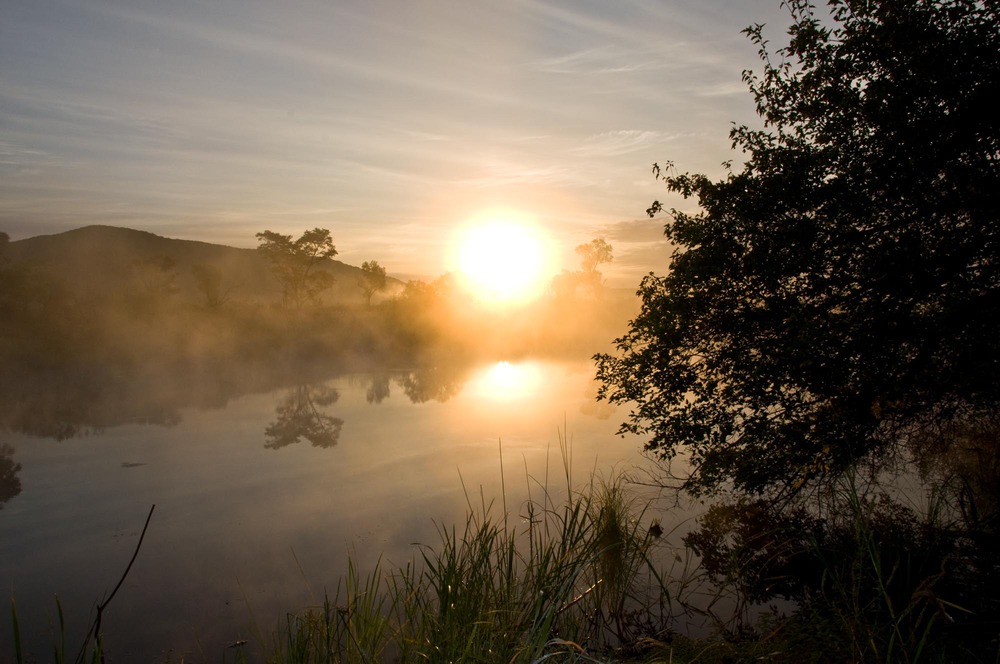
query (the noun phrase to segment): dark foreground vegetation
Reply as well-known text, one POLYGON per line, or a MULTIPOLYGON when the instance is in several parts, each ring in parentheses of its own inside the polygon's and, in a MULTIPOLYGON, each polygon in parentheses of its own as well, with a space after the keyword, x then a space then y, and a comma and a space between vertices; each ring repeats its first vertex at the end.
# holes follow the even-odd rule
POLYGON ((759 47, 764 71, 744 74, 764 126, 736 126, 730 135, 743 160, 719 180, 675 170, 673 163, 653 169, 678 204, 653 203, 649 215, 670 210, 665 232, 676 248, 667 275, 646 277, 641 286, 642 309, 612 353, 597 356, 603 397, 632 408, 624 430, 648 435, 648 449, 671 466, 677 488, 714 499, 689 543, 712 578, 731 585, 747 603, 764 604, 782 598, 795 602, 791 617, 760 621, 749 634, 759 657, 780 659, 792 634, 802 661, 996 661, 1000 654, 1000 431, 1000 121, 989 101, 1000 89, 1000 9, 996 3, 955 0, 833 0, 820 10, 806 0, 792 0, 788 47, 772 52, 759 25, 745 31, 759 47), (678 209, 685 199, 696 199, 700 211, 678 209))
MULTIPOLYGON (((965 534, 961 520, 939 494, 921 507, 906 506, 850 475, 809 505, 782 513, 759 501, 713 506, 690 532, 654 499, 623 476, 595 477, 576 489, 567 464, 558 479, 527 477, 534 496, 518 507, 470 494, 465 523, 439 525, 437 541, 417 545, 414 559, 402 567, 351 559, 344 574, 316 605, 289 612, 279 625, 256 623, 248 608, 249 638, 156 660, 293 663, 322 662, 645 662, 712 663, 749 662, 992 662, 996 658, 994 576, 984 571, 996 566, 965 534)), ((62 608, 54 601, 51 659, 21 651, 17 605, 12 603, 14 661, 126 661, 106 651, 98 618, 83 644, 67 639, 62 608)), ((98 606, 113 603, 113 593, 98 606)))
MULTIPOLYGON (((680 490, 707 499, 710 505, 689 532, 670 532, 668 515, 636 497, 621 479, 596 480, 581 492, 568 480, 561 500, 541 481, 540 497, 521 506, 474 506, 463 528, 447 525, 411 566, 363 574, 352 568, 322 606, 290 615, 277 633, 262 627, 258 647, 268 661, 564 661, 995 662, 1000 660, 1000 383, 1000 117, 992 103, 1000 91, 1000 17, 996 3, 965 0, 834 0, 821 11, 804 0, 791 0, 790 45, 772 53, 759 25, 748 29, 763 58, 763 73, 745 75, 765 126, 733 128, 731 136, 744 161, 720 180, 656 168, 677 205, 696 198, 699 213, 653 203, 651 214, 671 209, 665 232, 676 248, 666 276, 649 276, 640 286, 642 308, 613 352, 596 357, 604 398, 633 408, 624 430, 644 434, 680 490)), ((239 329, 250 329, 248 354, 307 359, 342 347, 391 358, 421 351, 427 338, 448 333, 434 327, 446 282, 410 286, 401 299, 375 313, 334 320, 309 314, 240 321, 239 329), (334 335, 291 334, 315 325, 334 335), (369 326, 395 336, 355 334, 369 326)), ((58 348, 33 334, 14 339, 22 347, 58 348)), ((458 313, 454 329, 489 334, 458 313)), ((85 344, 85 331, 56 329, 85 344)), ((228 658, 253 657, 240 646, 228 658)), ((524 330, 525 349, 536 341, 524 330)), ((181 342, 167 334, 165 348, 181 342)))

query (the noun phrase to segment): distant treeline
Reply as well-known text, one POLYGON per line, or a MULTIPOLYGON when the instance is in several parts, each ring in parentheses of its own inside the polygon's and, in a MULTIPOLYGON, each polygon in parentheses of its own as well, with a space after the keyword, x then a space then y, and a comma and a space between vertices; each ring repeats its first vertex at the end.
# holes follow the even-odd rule
MULTIPOLYGON (((336 262, 328 230, 313 229, 298 239, 264 232, 259 250, 239 249, 162 238, 130 229, 93 227, 14 243, 0 233, 0 427, 60 438, 59 427, 103 427, 127 421, 168 422, 174 407, 190 404, 211 405, 244 393, 317 380, 347 370, 404 370, 540 355, 586 358, 608 346, 634 312, 634 296, 605 289, 594 259, 579 272, 563 272, 543 298, 519 307, 490 308, 459 288, 450 274, 428 282, 394 280, 373 260, 358 268, 336 262)), ((610 260, 610 245, 595 245, 610 260)))

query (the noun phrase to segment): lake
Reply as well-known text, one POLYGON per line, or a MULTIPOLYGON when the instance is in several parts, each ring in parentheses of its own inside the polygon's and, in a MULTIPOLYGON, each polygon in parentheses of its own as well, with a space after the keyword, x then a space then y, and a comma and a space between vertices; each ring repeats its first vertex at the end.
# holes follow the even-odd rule
MULTIPOLYGON (((437 544, 436 524, 464 523, 468 497, 476 505, 494 500, 499 515, 505 494, 509 511, 517 514, 529 491, 565 486, 559 440, 570 441, 575 485, 585 483, 593 470, 628 469, 642 461, 641 440, 614 435, 625 413, 597 401, 591 362, 519 361, 453 369, 339 375, 323 381, 230 398, 215 407, 179 407, 159 424, 123 423, 62 440, 11 433, 0 434, 0 441, 13 448, 22 490, 0 508, 0 580, 16 600, 24 644, 42 661, 50 661, 58 597, 67 618, 67 656, 75 657, 97 602, 110 593, 128 564, 151 506, 157 505, 135 564, 102 619, 107 648, 117 661, 222 661, 234 642, 271 636, 284 614, 322 604, 325 589, 333 594, 349 554, 363 565, 401 565, 419 556, 415 543, 437 544)), ((11 625, 0 620, 0 662, 12 656, 11 625)))

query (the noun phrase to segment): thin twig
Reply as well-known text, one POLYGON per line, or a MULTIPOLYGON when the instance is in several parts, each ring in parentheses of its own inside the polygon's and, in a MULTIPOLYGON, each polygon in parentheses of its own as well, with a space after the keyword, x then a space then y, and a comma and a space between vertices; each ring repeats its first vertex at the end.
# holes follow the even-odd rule
MULTIPOLYGON (((108 606, 124 582, 137 557, 150 522, 156 504, 152 504, 132 557, 127 566, 123 574, 109 596, 102 602, 97 605, 97 613, 93 627, 93 629, 89 631, 76 660, 78 664, 82 662, 91 634, 97 643, 101 640, 99 636, 103 610, 108 606)), ((104 663, 104 653, 100 650, 100 659, 102 664, 104 663)))

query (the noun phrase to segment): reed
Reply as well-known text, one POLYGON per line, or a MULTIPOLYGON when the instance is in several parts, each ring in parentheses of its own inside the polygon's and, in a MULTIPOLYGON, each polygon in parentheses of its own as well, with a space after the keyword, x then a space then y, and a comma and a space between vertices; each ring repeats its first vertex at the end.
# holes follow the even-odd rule
MULTIPOLYGON (((622 473, 593 474, 583 487, 574 487, 569 463, 563 463, 561 487, 550 486, 548 467, 540 482, 525 472, 529 498, 511 510, 506 481, 496 502, 487 501, 482 489, 474 502, 466 490, 467 513, 464 522, 437 525, 436 541, 418 547, 412 560, 397 568, 380 561, 364 574, 358 557, 350 555, 346 572, 320 605, 287 615, 279 627, 257 629, 257 653, 241 647, 224 653, 223 661, 264 661, 277 664, 408 662, 491 662, 512 663, 628 661, 694 663, 749 661, 796 662, 851 661, 879 662, 998 661, 995 635, 997 602, 984 596, 996 564, 991 558, 978 576, 962 532, 938 501, 923 513, 878 502, 847 477, 816 512, 786 513, 755 508, 756 503, 719 504, 706 513, 727 516, 683 548, 669 546, 650 505, 622 473), (685 633, 678 619, 718 611, 717 632, 697 638, 685 633), (764 606, 778 596, 792 600, 783 611, 745 612, 749 605, 764 606)), ((63 611, 57 599, 58 621, 52 662, 66 662, 63 611)), ((17 605, 11 603, 15 662, 24 662, 17 605)), ((76 660, 101 662, 105 654, 99 637, 76 660)), ((563 459, 569 455, 568 442, 560 438, 563 459)))
MULTIPOLYGON (((539 483, 528 475, 528 484, 542 488, 514 515, 508 511, 505 484, 501 494, 502 510, 481 496, 476 507, 466 491, 468 510, 464 524, 437 526, 437 543, 420 546, 416 557, 401 568, 386 570, 379 564, 372 573, 360 577, 353 559, 334 596, 321 607, 288 617, 274 640, 266 660, 276 663, 411 661, 444 662, 493 662, 594 661, 615 651, 635 653, 642 640, 664 635, 669 629, 670 612, 663 602, 672 595, 662 585, 663 574, 653 569, 650 552, 660 532, 647 523, 646 504, 631 496, 621 474, 595 479, 581 490, 574 489, 568 464, 563 466, 566 487, 557 493, 545 482, 539 483)), ((568 445, 561 439, 564 460, 568 445)))

